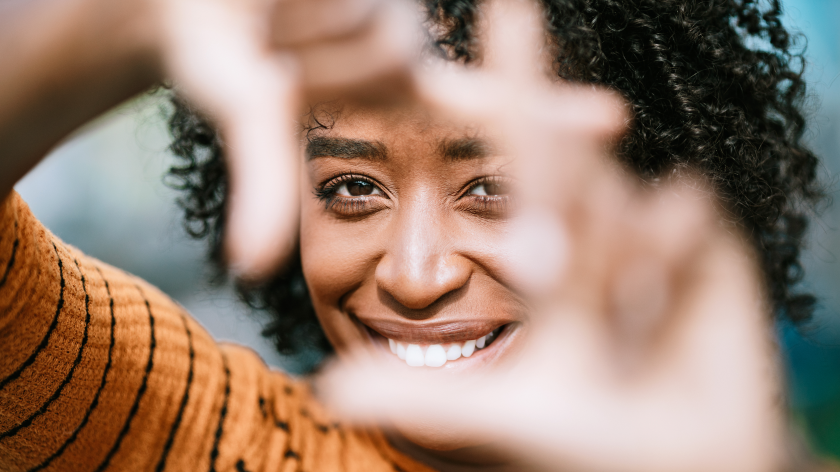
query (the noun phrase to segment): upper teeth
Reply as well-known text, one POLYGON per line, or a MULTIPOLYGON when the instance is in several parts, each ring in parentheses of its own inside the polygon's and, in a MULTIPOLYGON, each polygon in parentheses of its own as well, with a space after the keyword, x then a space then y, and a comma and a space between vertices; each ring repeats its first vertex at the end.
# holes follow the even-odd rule
POLYGON ((498 328, 489 334, 474 340, 468 340, 462 343, 438 344, 430 345, 410 344, 388 339, 391 352, 397 355, 400 359, 405 360, 407 365, 415 367, 423 366, 434 367, 441 367, 448 361, 458 360, 461 356, 470 357, 476 349, 482 349, 487 345, 497 336, 502 328, 498 328))

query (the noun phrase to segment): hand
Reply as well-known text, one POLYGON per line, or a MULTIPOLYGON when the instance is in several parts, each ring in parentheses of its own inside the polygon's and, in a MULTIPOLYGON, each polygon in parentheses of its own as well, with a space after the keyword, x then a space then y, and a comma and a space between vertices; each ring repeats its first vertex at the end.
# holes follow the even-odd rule
POLYGON ((518 288, 529 295, 533 305, 527 349, 477 378, 453 378, 445 373, 392 366, 365 352, 331 367, 320 380, 317 391, 346 419, 364 423, 421 423, 465 437, 479 437, 506 451, 519 469, 617 471, 775 471, 783 461, 780 380, 771 339, 768 309, 756 258, 735 226, 722 224, 726 211, 717 206, 711 187, 687 171, 652 188, 643 186, 606 152, 627 119, 625 108, 611 93, 545 84, 536 65, 536 14, 517 2, 495 3, 488 14, 498 59, 477 72, 458 72, 425 82, 429 102, 489 127, 519 163, 522 207, 519 233, 512 238, 510 272, 518 288))
POLYGON ((154 0, 163 32, 161 49, 167 74, 174 80, 176 89, 209 116, 221 129, 230 178, 230 191, 225 240, 228 262, 235 275, 253 280, 267 276, 290 252, 296 243, 298 218, 299 143, 297 121, 306 102, 340 93, 369 97, 372 90, 390 89, 397 95, 406 92, 419 46, 419 22, 401 2, 378 0, 353 1, 349 0, 154 0))

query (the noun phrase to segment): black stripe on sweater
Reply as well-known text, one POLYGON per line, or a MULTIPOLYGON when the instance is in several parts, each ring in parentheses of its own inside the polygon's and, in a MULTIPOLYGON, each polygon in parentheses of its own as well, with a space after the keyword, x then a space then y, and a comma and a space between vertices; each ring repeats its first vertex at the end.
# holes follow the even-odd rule
MULTIPOLYGON (((395 471, 396 472, 405 472, 394 460, 390 458, 382 451, 380 447, 374 446, 374 448, 377 452, 380 457, 387 463, 391 464, 395 471)), ((339 430, 340 435, 342 430, 339 430)))
POLYGON ((15 235, 15 239, 13 243, 10 258, 6 266, 2 279, 0 279, 0 289, 4 286, 7 280, 9 274, 15 262, 16 257, 16 253, 19 245, 18 228, 18 223, 15 219, 14 229, 15 235))
POLYGON ((47 331, 38 346, 22 365, 14 372, 11 375, 0 381, 0 390, 10 383, 18 378, 26 368, 30 366, 36 359, 39 353, 48 345, 50 337, 57 325, 59 316, 64 304, 65 281, 63 271, 63 262, 54 243, 53 244, 58 262, 59 273, 60 277, 60 292, 57 306, 54 317, 47 331))
POLYGON ((194 359, 195 355, 192 338, 192 334, 189 328, 186 317, 181 312, 181 316, 188 341, 189 349, 189 369, 185 388, 176 418, 170 430, 169 436, 165 444, 163 452, 156 468, 156 472, 160 472, 165 469, 166 460, 173 444, 177 432, 182 422, 184 411, 188 403, 190 390, 194 375, 194 359))
POLYGON ((83 352, 87 343, 90 320, 89 302, 90 298, 87 292, 85 278, 80 269, 78 262, 74 260, 76 266, 79 271, 82 287, 85 294, 85 308, 86 314, 84 331, 82 340, 75 359, 70 369, 55 392, 51 396, 39 409, 22 422, 7 431, 0 434, 0 440, 13 436, 23 429, 29 427, 36 418, 45 413, 50 405, 59 398, 63 390, 69 383, 74 375, 76 369, 81 361, 83 352))
POLYGON ((219 446, 221 438, 223 434, 223 428, 228 409, 228 402, 230 394, 230 370, 229 370, 227 357, 224 352, 221 352, 225 375, 225 388, 223 402, 214 438, 213 446, 210 455, 210 465, 209 472, 217 472, 217 464, 216 464, 219 454, 219 446))
POLYGON ((97 408, 100 396, 106 384, 106 379, 112 364, 112 355, 115 342, 115 330, 116 320, 114 314, 114 300, 110 292, 109 283, 104 277, 99 267, 95 267, 105 285, 106 291, 110 300, 110 341, 107 361, 103 371, 100 383, 92 402, 79 426, 76 428, 71 436, 57 451, 47 458, 40 464, 29 470, 29 472, 35 472, 43 469, 48 466, 65 451, 67 447, 74 443, 79 433, 87 424, 93 411, 97 408))
POLYGON ((156 346, 155 329, 155 320, 149 303, 139 286, 136 287, 141 296, 146 306, 149 318, 150 334, 150 342, 149 353, 147 363, 142 381, 127 419, 114 444, 104 460, 96 470, 96 472, 100 472, 107 468, 114 456, 118 451, 122 442, 128 433, 132 422, 139 409, 139 405, 147 389, 148 383, 148 377, 154 366, 153 359, 156 346))

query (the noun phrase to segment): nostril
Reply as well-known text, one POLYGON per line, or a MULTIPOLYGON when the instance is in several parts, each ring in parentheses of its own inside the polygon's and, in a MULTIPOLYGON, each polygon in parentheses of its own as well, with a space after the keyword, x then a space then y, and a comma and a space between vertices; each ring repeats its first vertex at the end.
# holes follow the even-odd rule
POLYGON ((380 285, 380 300, 386 305, 391 305, 394 310, 404 316, 414 319, 415 318, 421 319, 427 316, 423 313, 449 292, 442 293, 438 290, 430 290, 429 287, 409 286, 404 283, 396 286, 387 287, 380 285))
POLYGON ((423 303, 411 303, 411 300, 402 299, 398 300, 389 292, 379 287, 378 290, 378 299, 380 303, 394 313, 405 319, 417 321, 424 320, 433 317, 438 311, 439 304, 437 300, 424 306, 423 303))
POLYGON ((375 276, 378 287, 398 303, 408 309, 417 310, 425 309, 447 294, 458 290, 467 284, 472 272, 472 267, 470 261, 457 255, 437 258, 437 260, 427 260, 425 264, 415 265, 408 265, 398 264, 395 259, 387 256, 383 258, 377 266, 375 276))

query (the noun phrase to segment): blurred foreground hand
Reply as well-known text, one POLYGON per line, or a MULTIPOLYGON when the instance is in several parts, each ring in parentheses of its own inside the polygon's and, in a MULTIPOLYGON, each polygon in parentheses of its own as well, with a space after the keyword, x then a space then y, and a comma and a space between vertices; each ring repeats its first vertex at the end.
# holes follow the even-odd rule
POLYGON ((735 226, 723 224, 725 211, 716 205, 713 188, 687 170, 650 189, 620 165, 610 151, 628 119, 625 105, 611 93, 549 82, 539 68, 540 16, 526 1, 494 1, 488 7, 488 50, 495 51, 478 70, 466 71, 451 67, 421 80, 428 102, 444 111, 484 125, 516 159, 520 179, 518 229, 511 241, 511 279, 533 303, 526 350, 478 376, 466 378, 431 369, 396 366, 366 351, 334 363, 316 383, 321 396, 344 417, 361 424, 421 424, 460 436, 481 438, 510 457, 516 469, 646 472, 709 471, 753 472, 779 470, 784 462, 784 427, 780 380, 769 315, 756 256, 735 226))
POLYGON ((0 116, 0 194, 1 198, 62 139, 113 106, 157 84, 166 82, 220 130, 228 169, 230 189, 225 242, 227 260, 235 274, 245 279, 261 279, 271 274, 296 244, 298 220, 299 117, 305 104, 339 95, 366 98, 411 96, 411 72, 419 56, 423 38, 416 4, 407 0, 14 0, 0 2, 0 116))
POLYGON ((411 70, 418 59, 422 39, 416 8, 401 0, 151 0, 160 17, 164 66, 177 91, 213 119, 222 132, 230 178, 230 202, 226 227, 226 253, 233 274, 248 279, 262 279, 271 273, 291 251, 297 239, 299 161, 298 118, 305 103, 339 95, 367 98, 408 93, 411 70))

